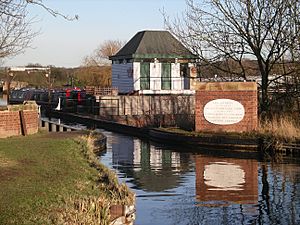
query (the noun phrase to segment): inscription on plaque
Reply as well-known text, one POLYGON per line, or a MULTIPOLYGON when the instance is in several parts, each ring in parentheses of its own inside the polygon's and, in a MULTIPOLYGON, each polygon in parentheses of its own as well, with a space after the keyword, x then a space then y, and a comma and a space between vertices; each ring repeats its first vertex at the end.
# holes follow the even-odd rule
POLYGON ((219 125, 227 125, 234 124, 239 122, 243 119, 245 114, 245 110, 242 104, 234 100, 228 99, 218 99, 208 102, 204 107, 204 117, 208 122, 219 125))

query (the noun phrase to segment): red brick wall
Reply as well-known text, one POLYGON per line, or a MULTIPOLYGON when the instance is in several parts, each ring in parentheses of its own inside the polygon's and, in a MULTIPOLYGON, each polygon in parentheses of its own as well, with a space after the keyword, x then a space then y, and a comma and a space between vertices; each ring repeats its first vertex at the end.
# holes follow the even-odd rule
POLYGON ((257 86, 255 82, 216 82, 212 83, 202 83, 196 92, 195 119, 195 131, 222 132, 243 132, 256 130, 258 125, 257 100, 257 86), (204 116, 204 106, 209 102, 217 99, 229 99, 234 100, 242 104, 244 108, 245 112, 243 119, 239 122, 234 124, 226 125, 220 125, 211 123, 206 120, 204 116))
POLYGON ((29 134, 33 134, 38 132, 39 121, 38 116, 38 112, 36 111, 24 111, 25 122, 26 124, 27 133, 29 134))
MULTIPOLYGON (((0 138, 5 138, 7 137, 20 135, 22 134, 21 129, 21 122, 20 115, 19 111, 0 111, 0 138)), ((24 116, 26 128, 27 130, 27 134, 32 134, 37 133, 38 129, 38 112, 36 111, 29 111, 25 110, 24 112, 24 116)))

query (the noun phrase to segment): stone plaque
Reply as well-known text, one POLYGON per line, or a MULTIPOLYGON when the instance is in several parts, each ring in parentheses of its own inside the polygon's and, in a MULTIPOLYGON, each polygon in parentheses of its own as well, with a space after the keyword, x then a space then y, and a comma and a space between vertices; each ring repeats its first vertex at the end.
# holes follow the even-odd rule
POLYGON ((239 122, 243 119, 245 114, 245 110, 242 104, 234 100, 228 99, 218 99, 208 102, 204 107, 204 117, 208 122, 219 125, 227 125, 234 124, 239 122))

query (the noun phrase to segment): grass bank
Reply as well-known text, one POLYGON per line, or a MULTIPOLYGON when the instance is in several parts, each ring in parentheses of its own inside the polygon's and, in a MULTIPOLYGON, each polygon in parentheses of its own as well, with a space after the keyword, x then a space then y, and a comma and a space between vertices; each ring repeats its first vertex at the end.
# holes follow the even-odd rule
POLYGON ((40 133, 35 135, 24 137, 14 137, 0 140, 0 224, 94 224, 97 222, 100 224, 107 224, 109 219, 109 208, 110 204, 133 203, 133 195, 129 191, 125 185, 119 185, 116 176, 99 163, 97 159, 88 146, 88 139, 84 138, 78 139, 79 134, 71 133, 72 134, 62 133, 40 133))

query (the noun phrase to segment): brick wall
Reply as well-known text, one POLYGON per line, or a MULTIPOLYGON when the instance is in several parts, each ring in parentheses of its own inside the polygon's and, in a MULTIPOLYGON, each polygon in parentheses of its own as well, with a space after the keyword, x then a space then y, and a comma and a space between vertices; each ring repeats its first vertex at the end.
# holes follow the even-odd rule
POLYGON ((24 111, 25 122, 28 135, 29 134, 33 134, 38 132, 39 122, 38 116, 38 112, 36 111, 24 111))
MULTIPOLYGON (((22 135, 20 111, 12 111, 7 110, 3 111, 0 111, 0 138, 4 138, 12 136, 22 135)), ((25 110, 23 111, 24 115, 24 121, 25 127, 27 131, 27 134, 33 134, 38 132, 38 111, 36 110, 25 110)))
POLYGON ((19 112, 17 111, 12 112, 8 111, 0 111, 0 137, 3 138, 9 137, 12 136, 21 135, 21 129, 19 112))
POLYGON ((198 88, 196 92, 196 98, 195 121, 195 127, 196 131, 221 132, 244 132, 249 131, 256 130, 258 125, 257 104, 257 84, 254 82, 215 82, 211 83, 201 83, 198 88), (241 121, 231 124, 224 125, 212 123, 207 120, 204 115, 204 108, 206 104, 217 99, 228 99, 236 101, 242 105, 244 109, 245 114, 241 121))

